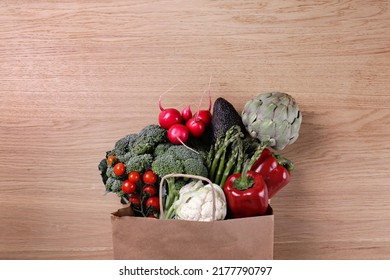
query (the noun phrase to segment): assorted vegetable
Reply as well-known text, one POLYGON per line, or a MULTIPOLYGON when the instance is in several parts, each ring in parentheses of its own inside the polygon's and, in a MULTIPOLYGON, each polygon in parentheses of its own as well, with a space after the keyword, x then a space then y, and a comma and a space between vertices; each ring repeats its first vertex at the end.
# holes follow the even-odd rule
POLYGON ((299 135, 299 131, 301 124, 302 116, 294 99, 289 95, 285 93, 275 92, 270 93, 260 94, 245 104, 242 114, 242 120, 248 133, 254 138, 258 138, 261 142, 266 143, 270 147, 277 150, 283 150, 286 146, 295 142, 299 135))
POLYGON ((268 207, 268 190, 263 178, 261 175, 252 171, 249 171, 245 174, 232 174, 227 180, 224 186, 224 191, 229 207, 231 218, 239 218, 264 215, 267 211, 268 207))
POLYGON ((161 95, 158 103, 160 111, 159 118, 159 123, 161 127, 168 130, 171 127, 176 124, 180 124, 182 120, 182 116, 180 112, 176 109, 172 108, 164 109, 161 104, 161 100, 163 95, 161 95))
MULTIPOLYGON (((172 145, 165 150, 160 150, 157 155, 151 166, 152 171, 161 178, 169 174, 180 173, 189 174, 207 177, 208 173, 207 167, 205 166, 204 157, 200 154, 188 149, 186 146, 172 145)), ((166 180, 167 184, 167 192, 165 204, 165 209, 169 209, 178 198, 180 188, 186 184, 186 180, 182 178, 169 178, 166 180)))
POLYGON ((197 111, 193 114, 189 105, 181 110, 174 108, 162 108, 161 95, 158 102, 159 110, 158 124, 152 124, 145 127, 138 133, 129 134, 117 141, 113 149, 107 152, 105 158, 100 161, 99 168, 107 192, 112 192, 118 195, 123 203, 131 206, 135 215, 153 218, 160 218, 160 208, 165 214, 164 219, 177 219, 195 221, 209 221, 265 215, 269 212, 270 199, 290 182, 294 163, 275 152, 280 151, 297 140, 302 119, 297 103, 290 95, 278 92, 259 94, 245 104, 242 114, 238 113, 232 104, 222 97, 216 99, 211 113, 212 102, 209 88, 209 109, 200 111, 200 103, 197 111), (205 184, 202 180, 191 178, 191 176, 202 176, 212 183, 205 184), (182 178, 168 176, 163 182, 162 178, 171 174, 185 174, 182 178), (160 183, 163 188, 161 194, 158 187, 160 183))
POLYGON ((226 200, 224 193, 220 186, 216 184, 210 185, 211 184, 204 185, 201 180, 197 181, 193 181, 181 188, 179 192, 179 198, 168 211, 166 218, 176 217, 176 219, 194 221, 213 221, 213 211, 215 216, 215 220, 221 220, 225 219, 227 211, 226 200), (214 191, 215 197, 215 209, 213 209, 213 197, 212 192, 214 191))
POLYGON ((260 156, 256 161, 251 168, 254 172, 261 174, 268 188, 268 195, 271 199, 276 193, 290 182, 291 178, 291 173, 290 173, 293 169, 293 163, 277 154, 273 154, 269 149, 265 148, 260 156))

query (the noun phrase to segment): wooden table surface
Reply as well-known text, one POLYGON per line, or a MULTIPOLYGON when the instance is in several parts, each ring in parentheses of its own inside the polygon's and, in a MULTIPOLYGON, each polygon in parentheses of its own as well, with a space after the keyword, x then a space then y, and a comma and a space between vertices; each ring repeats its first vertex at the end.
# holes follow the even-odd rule
POLYGON ((220 96, 231 101, 239 112, 246 101, 261 92, 282 91, 293 95, 302 110, 303 120, 299 140, 281 153, 296 164, 292 182, 273 199, 272 204, 275 211, 274 259, 390 259, 390 1, 204 1, 81 1, 2 1, 0 9, 0 259, 112 259, 110 213, 121 207, 118 198, 112 194, 106 195, 97 168, 98 162, 120 137, 157 121, 159 95, 173 85, 178 84, 164 99, 166 106, 179 107, 188 104, 196 106, 212 75, 213 100, 220 96))

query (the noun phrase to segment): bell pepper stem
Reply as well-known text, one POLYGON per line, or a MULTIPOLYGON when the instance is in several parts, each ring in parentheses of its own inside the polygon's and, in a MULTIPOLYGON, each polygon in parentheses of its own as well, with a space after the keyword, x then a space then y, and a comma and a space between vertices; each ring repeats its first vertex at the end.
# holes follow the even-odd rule
POLYGON ((293 171, 294 170, 294 166, 293 162, 285 158, 280 155, 274 153, 273 156, 275 157, 279 164, 286 168, 289 172, 293 171))
POLYGON ((248 165, 247 164, 244 168, 242 174, 241 172, 241 177, 237 178, 233 183, 233 187, 239 190, 245 190, 253 186, 255 180, 249 177, 248 178, 247 172, 249 171, 247 168, 248 165))
POLYGON ((247 176, 247 172, 251 169, 253 165, 260 156, 262 153, 264 149, 269 143, 268 140, 267 142, 263 142, 259 144, 257 149, 254 153, 251 158, 250 158, 243 164, 242 173, 241 177, 235 180, 233 184, 236 189, 243 190, 250 188, 254 183, 254 179, 250 178, 247 176))

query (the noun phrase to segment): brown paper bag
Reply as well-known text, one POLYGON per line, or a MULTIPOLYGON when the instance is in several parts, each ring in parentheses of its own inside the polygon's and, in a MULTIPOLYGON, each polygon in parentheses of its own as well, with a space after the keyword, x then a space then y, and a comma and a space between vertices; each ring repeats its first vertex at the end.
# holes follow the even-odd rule
MULTIPOLYGON (((207 222, 187 221, 171 219, 167 220, 135 217, 130 206, 120 209, 111 215, 114 259, 153 260, 157 259, 166 260, 210 260, 215 259, 219 260, 226 259, 230 260, 239 259, 273 259, 274 217, 270 206, 267 215, 263 216, 207 222)), ((175 174, 167 176, 173 177, 181 174, 175 174)), ((159 188, 161 193, 162 181, 159 188)))
POLYGON ((120 209, 111 215, 114 258, 119 259, 151 260, 155 259, 174 260, 208 260, 215 259, 219 260, 226 259, 273 259, 274 218, 271 207, 269 215, 263 216, 207 222, 200 222, 177 220, 163 220, 139 217, 134 217, 131 208, 127 207, 120 209))

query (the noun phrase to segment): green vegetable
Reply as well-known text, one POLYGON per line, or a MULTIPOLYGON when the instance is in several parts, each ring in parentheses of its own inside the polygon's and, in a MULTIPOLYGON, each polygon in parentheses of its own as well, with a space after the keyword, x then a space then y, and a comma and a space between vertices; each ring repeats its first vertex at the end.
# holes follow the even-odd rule
POLYGON ((139 155, 147 153, 152 153, 158 144, 162 143, 167 141, 167 131, 158 125, 149 125, 142 129, 136 138, 131 142, 129 142, 129 150, 133 152, 134 154, 139 155))
MULTIPOLYGON (((172 145, 164 152, 156 157, 151 166, 151 170, 161 178, 169 174, 178 173, 182 173, 202 176, 207 178, 208 170, 204 163, 205 159, 202 155, 190 150, 182 145, 172 145)), ((167 185, 167 197, 164 209, 169 209, 177 198, 181 187, 186 183, 185 179, 176 179, 173 177, 166 179, 167 185)))
POLYGON ((129 134, 119 140, 115 143, 114 151, 115 151, 117 156, 125 154, 128 150, 129 143, 132 143, 137 139, 138 135, 136 134, 129 134))
POLYGON ((119 179, 117 179, 113 177, 108 177, 106 184, 106 191, 111 192, 120 192, 121 190, 121 186, 123 181, 119 179))
POLYGON ((167 142, 168 143, 164 143, 158 144, 154 150, 154 154, 153 152, 154 157, 156 157, 160 155, 161 155, 166 152, 166 150, 172 146, 172 144, 167 142))
POLYGON ((106 176, 107 167, 108 169, 107 161, 106 159, 102 159, 99 164, 98 167, 103 183, 104 184, 106 184, 106 182, 108 178, 107 174, 106 176))
POLYGON ((131 171, 135 171, 142 173, 149 169, 155 157, 155 149, 161 145, 166 145, 167 139, 167 131, 158 125, 153 124, 145 127, 137 134, 129 134, 115 142, 114 148, 106 153, 106 158, 100 161, 98 168, 100 170, 102 179, 107 191, 116 193, 119 197, 124 198, 125 194, 122 192, 121 185, 131 171), (115 175, 113 171, 113 167, 107 165, 107 160, 109 156, 115 156, 119 162, 123 163, 126 168, 126 173, 120 176, 115 175))
POLYGON ((126 170, 128 170, 128 173, 132 171, 136 171, 140 173, 142 173, 148 169, 151 165, 153 161, 153 156, 150 154, 142 154, 140 155, 136 155, 128 158, 124 163, 126 167, 126 170))
POLYGON ((236 158, 242 160, 244 156, 243 151, 243 145, 242 138, 244 135, 238 125, 233 125, 224 135, 219 137, 216 142, 211 148, 209 153, 207 162, 209 170, 209 179, 214 183, 220 185, 230 172, 234 164, 236 164, 238 170, 238 162, 235 162, 236 158))
POLYGON ((244 107, 242 114, 242 120, 248 133, 253 137, 259 139, 262 144, 277 150, 283 150, 286 146, 295 142, 299 135, 299 131, 302 120, 302 116, 298 106, 294 99, 289 94, 277 92, 273 92, 269 93, 260 94, 247 102, 244 107))

